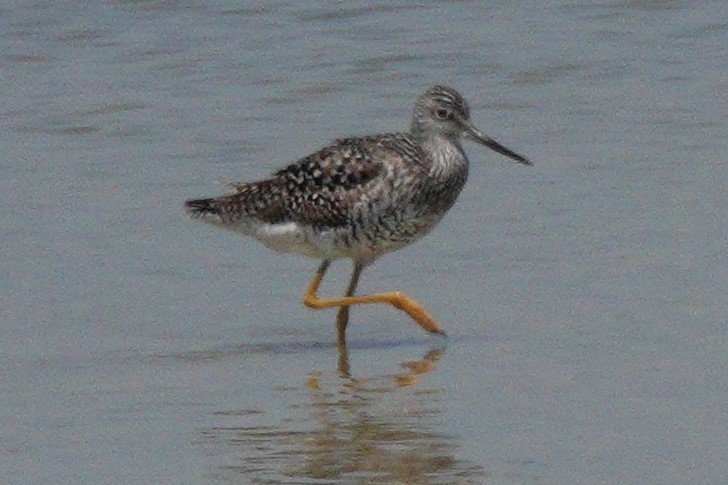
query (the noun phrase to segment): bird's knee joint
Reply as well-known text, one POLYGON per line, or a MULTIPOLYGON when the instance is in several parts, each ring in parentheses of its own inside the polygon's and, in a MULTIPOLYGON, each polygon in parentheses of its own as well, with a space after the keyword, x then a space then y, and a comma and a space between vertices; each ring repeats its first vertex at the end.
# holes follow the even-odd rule
POLYGON ((308 295, 306 296, 305 296, 303 300, 303 304, 308 307, 314 309, 319 309, 323 308, 321 301, 314 297, 308 295))

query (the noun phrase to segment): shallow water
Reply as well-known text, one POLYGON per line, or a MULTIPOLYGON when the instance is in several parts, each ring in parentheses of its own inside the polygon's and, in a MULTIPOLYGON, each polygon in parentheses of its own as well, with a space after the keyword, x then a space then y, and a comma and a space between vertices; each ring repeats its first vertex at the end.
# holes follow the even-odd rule
MULTIPOLYGON (((728 397, 726 163, 728 88, 724 59, 728 36, 723 1, 693 3, 667 1, 563 2, 483 6, 467 1, 392 5, 266 2, 218 2, 108 1, 82 7, 75 2, 6 2, 0 9, 2 110, 0 290, 0 477, 3 483, 374 483, 722 483, 728 481, 728 397), (473 121, 488 134, 535 161, 535 168, 522 167, 478 146, 468 145, 472 174, 458 204, 436 230, 418 244, 384 258, 365 272, 360 292, 399 288, 424 302, 449 333, 449 339, 429 337, 393 308, 354 308, 347 354, 336 349, 332 311, 312 312, 299 303, 317 261, 272 253, 255 243, 187 220, 180 209, 184 198, 220 193, 217 181, 259 178, 340 136, 406 129, 414 99, 435 81, 454 85, 470 102, 473 121)), ((324 293, 340 294, 351 269, 340 261, 324 284, 324 293)))

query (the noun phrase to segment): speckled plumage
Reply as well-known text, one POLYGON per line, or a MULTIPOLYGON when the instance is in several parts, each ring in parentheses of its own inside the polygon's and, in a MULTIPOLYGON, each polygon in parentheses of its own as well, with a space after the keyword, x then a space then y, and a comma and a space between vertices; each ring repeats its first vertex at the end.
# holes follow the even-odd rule
POLYGON ((339 139, 318 151, 278 171, 265 180, 234 184, 230 194, 215 198, 188 200, 185 205, 189 215, 200 220, 256 238, 274 250, 298 253, 324 260, 323 269, 332 259, 351 258, 357 265, 349 293, 353 293, 360 270, 382 255, 412 243, 430 231, 455 202, 468 177, 468 161, 459 141, 463 137, 470 138, 524 164, 531 164, 528 160, 482 134, 470 123, 468 104, 454 89, 443 86, 434 86, 425 92, 416 102, 410 132, 405 132, 339 139))
POLYGON ((444 106, 467 121, 470 110, 462 97, 450 88, 436 86, 427 91, 416 104, 411 133, 397 133, 341 139, 273 174, 271 178, 257 182, 235 184, 231 194, 211 199, 191 200, 186 203, 187 211, 192 217, 257 238, 270 247, 280 251, 301 253, 322 259, 349 257, 369 263, 384 253, 409 244, 428 232, 454 203, 467 179, 468 161, 460 145, 458 130, 437 129, 433 106, 444 106))

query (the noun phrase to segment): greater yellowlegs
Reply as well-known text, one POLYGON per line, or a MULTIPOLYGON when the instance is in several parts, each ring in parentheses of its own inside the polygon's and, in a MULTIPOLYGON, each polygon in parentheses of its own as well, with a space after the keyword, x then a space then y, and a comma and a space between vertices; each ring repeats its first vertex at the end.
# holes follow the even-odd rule
POLYGON ((436 225, 455 202, 467 179, 469 162, 460 144, 460 138, 468 138, 525 165, 531 165, 530 161, 485 135, 470 122, 469 108, 462 96, 452 88, 438 85, 427 90, 416 102, 410 132, 393 133, 336 140, 322 149, 276 172, 268 179, 231 185, 231 193, 220 197, 190 200, 185 203, 187 213, 193 218, 255 238, 276 251, 301 254, 323 260, 304 294, 304 304, 314 309, 338 307, 337 322, 339 340, 343 343, 351 305, 370 303, 388 303, 406 312, 425 330, 435 333, 444 333, 436 321, 419 303, 398 291, 353 296, 363 269, 384 254, 411 244, 426 234, 436 225), (317 291, 331 260, 350 257, 353 261, 353 272, 344 297, 319 298, 317 291))

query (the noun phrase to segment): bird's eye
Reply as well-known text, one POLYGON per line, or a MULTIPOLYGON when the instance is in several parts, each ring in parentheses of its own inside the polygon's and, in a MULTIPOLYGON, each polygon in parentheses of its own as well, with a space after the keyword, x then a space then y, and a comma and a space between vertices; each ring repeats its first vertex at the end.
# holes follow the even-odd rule
POLYGON ((438 108, 435 112, 436 117, 441 120, 446 120, 449 116, 449 111, 443 108, 438 108))

